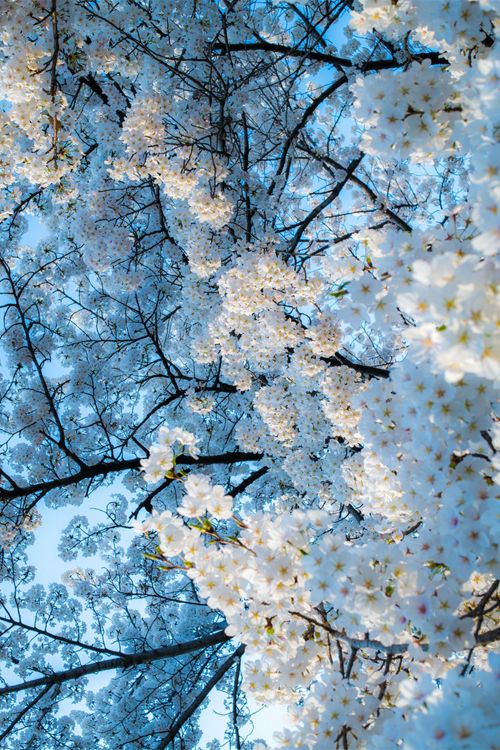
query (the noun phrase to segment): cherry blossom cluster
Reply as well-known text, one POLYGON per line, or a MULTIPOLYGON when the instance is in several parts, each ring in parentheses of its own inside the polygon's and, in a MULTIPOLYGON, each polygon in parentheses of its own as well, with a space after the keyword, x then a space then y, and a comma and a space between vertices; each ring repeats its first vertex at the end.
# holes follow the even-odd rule
MULTIPOLYGON (((491 652, 498 635, 498 486, 500 475, 500 426, 495 412, 500 368, 498 107, 499 67, 493 1, 364 0, 339 4, 349 21, 340 50, 322 30, 324 4, 247 6, 195 2, 191 10, 161 2, 88 3, 70 0, 51 4, 7 1, 1 36, 4 74, 0 86, 0 217, 9 220, 2 282, 9 296, 2 339, 14 376, 1 384, 6 397, 19 388, 30 394, 29 402, 13 403, 1 425, 17 475, 1 484, 7 498, 22 492, 28 463, 36 493, 63 480, 63 492, 47 494, 47 505, 83 500, 77 484, 101 467, 99 482, 140 447, 142 474, 130 471, 123 481, 128 493, 140 495, 146 482, 154 486, 134 514, 153 506, 125 570, 131 581, 144 560, 183 588, 187 579, 208 624, 223 616, 226 635, 246 646, 243 687, 259 701, 289 706, 289 725, 276 735, 274 746, 302 750, 497 750, 491 695, 498 681, 498 662, 491 652), (37 206, 53 237, 35 251, 18 242, 11 257, 9 243, 28 228, 20 212, 37 206), (99 434, 101 462, 93 461, 92 431, 99 434), (58 312, 66 309, 69 333, 63 333, 58 312), (302 33, 319 42, 305 46, 302 33)), ((98 553, 98 543, 85 517, 76 517, 65 536, 88 555, 98 553)), ((76 571, 66 579, 89 601, 98 575, 76 571)), ((35 512, 3 535, 9 545, 39 522, 35 512)), ((128 522, 124 508, 114 515, 108 545, 128 522)), ((166 630, 152 628, 159 646, 166 630)))
POLYGON ((259 363, 260 367, 299 343, 302 334, 296 319, 286 310, 304 307, 313 302, 321 291, 322 283, 317 277, 304 282, 273 250, 273 243, 268 247, 263 243, 259 249, 244 252, 232 268, 221 275, 217 283, 222 300, 221 313, 210 326, 209 331, 214 353, 220 350, 225 359, 241 361, 241 357, 259 363))
POLYGON ((492 380, 498 379, 500 360, 497 336, 497 323, 500 312, 498 289, 498 267, 492 258, 478 258, 470 240, 470 224, 466 217, 466 223, 458 212, 454 220, 454 231, 444 232, 441 228, 421 234, 417 232, 402 246, 399 237, 392 231, 370 235, 368 240, 377 275, 390 280, 389 288, 393 296, 391 307, 403 312, 412 320, 413 327, 404 332, 405 337, 415 343, 415 357, 425 360, 430 357, 449 382, 459 382, 465 373, 471 373, 492 380))
POLYGON ((388 0, 361 0, 360 5, 352 14, 350 21, 350 27, 358 33, 365 34, 375 31, 394 38, 403 37, 406 33, 411 39, 427 46, 442 45, 451 55, 451 63, 461 67, 464 63, 464 53, 477 49, 484 39, 485 34, 491 33, 493 18, 494 3, 487 0, 457 0, 453 2, 440 2, 432 6, 432 23, 429 23, 429 4, 420 0, 399 0, 395 3, 388 0))
POLYGON ((227 526, 185 520, 198 509, 185 500, 179 509, 186 547, 161 548, 168 561, 174 553, 209 605, 225 614, 229 634, 248 645, 245 688, 262 700, 290 703, 291 727, 276 736, 277 747, 326 748, 495 748, 494 722, 488 701, 474 695, 475 689, 493 690, 498 668, 481 654, 482 625, 496 626, 495 616, 475 618, 498 580, 498 542, 495 534, 497 445, 491 414, 500 359, 498 347, 498 267, 496 263, 498 169, 492 154, 496 113, 490 96, 496 78, 496 52, 482 50, 477 61, 468 52, 491 32, 492 10, 488 3, 443 4, 432 31, 420 22, 429 9, 424 2, 366 3, 350 19, 356 32, 378 29, 398 38, 413 30, 415 59, 401 71, 382 70, 351 85, 357 121, 362 125, 360 148, 388 165, 407 159, 436 170, 443 159, 466 159, 478 149, 478 162, 471 165, 471 187, 466 207, 455 207, 445 226, 422 222, 410 232, 387 228, 361 232, 356 239, 357 255, 345 253, 342 261, 322 260, 323 277, 305 282, 268 248, 241 254, 229 269, 216 273, 221 303, 197 344, 199 361, 210 362, 220 353, 238 389, 255 391, 252 402, 261 420, 241 420, 237 433, 241 446, 265 451, 274 472, 278 465, 295 490, 276 499, 273 513, 224 516, 227 526), (368 334, 375 351, 399 348, 388 377, 367 378, 335 361, 336 353, 351 336, 353 350, 368 334), (419 46, 442 43, 449 52, 448 64, 417 58, 419 46), (478 726, 472 728, 461 718, 468 701, 475 706, 478 726), (313 511, 287 511, 302 490, 313 511), (302 316, 313 302, 322 310, 305 325, 302 316), (266 383, 257 387, 250 371, 265 373, 266 383), (244 354, 247 376, 237 360, 244 354), (464 678, 474 663, 474 678, 464 678))
MULTIPOLYGON (((210 192, 208 182, 214 168, 214 157, 208 162, 201 154, 195 163, 190 163, 190 148, 178 149, 173 154, 164 143, 161 135, 165 128, 164 124, 170 116, 175 121, 186 116, 187 103, 180 99, 172 104, 162 94, 154 96, 138 96, 124 118, 120 140, 125 148, 125 154, 118 158, 114 155, 108 160, 110 177, 118 181, 154 178, 169 198, 186 202, 192 218, 215 229, 220 229, 229 222, 233 211, 232 203, 222 191, 210 192)), ((226 175, 227 171, 220 160, 216 160, 217 179, 221 181, 226 175)), ((203 117, 199 123, 191 119, 190 127, 207 127, 203 117)))
POLYGON ((180 448, 178 456, 185 453, 195 458, 198 454, 197 449, 198 440, 193 434, 179 427, 169 428, 164 426, 159 429, 158 440, 150 447, 148 458, 141 460, 141 466, 144 472, 145 479, 149 482, 155 483, 166 476, 174 467, 176 462, 176 456, 173 447, 177 442, 180 448))
POLYGON ((46 186, 57 183, 73 170, 80 159, 81 147, 73 132, 74 120, 66 98, 53 84, 57 68, 62 63, 53 48, 53 33, 51 17, 39 9, 41 21, 37 24, 36 33, 32 34, 33 19, 30 14, 31 4, 27 2, 14 3, 8 0, 3 10, 1 29, 3 72, 0 88, 0 96, 7 111, 1 112, 0 144, 1 186, 11 188, 10 199, 3 210, 4 217, 10 214, 9 205, 14 205, 19 195, 19 184, 24 180, 38 186, 46 186), (27 44, 19 43, 25 39, 29 40, 27 44))
POLYGON ((453 153, 455 146, 454 137, 454 123, 460 119, 460 108, 458 104, 458 93, 452 84, 451 74, 432 65, 428 59, 420 63, 414 62, 403 72, 398 75, 395 83, 393 71, 382 71, 375 80, 360 77, 350 89, 356 98, 354 105, 356 116, 363 124, 364 130, 361 146, 367 153, 386 159, 410 159, 415 162, 433 160, 435 154, 453 153))
MULTIPOLYGON (((170 568, 184 568, 210 606, 223 612, 228 624, 225 632, 246 643, 245 688, 261 701, 294 701, 307 688, 304 706, 295 717, 293 730, 276 734, 279 747, 293 746, 297 736, 306 748, 321 748, 334 737, 349 736, 354 747, 365 747, 375 724, 381 723, 384 738, 396 743, 402 726, 387 719, 384 712, 398 699, 400 721, 404 721, 407 702, 427 712, 441 695, 428 675, 444 676, 449 655, 473 645, 470 620, 461 627, 455 613, 464 606, 462 597, 446 575, 447 565, 433 560, 435 551, 429 545, 422 547, 424 536, 414 541, 382 532, 367 542, 347 543, 327 529, 332 517, 326 511, 295 512, 283 515, 257 514, 243 518, 232 515, 232 499, 203 475, 193 474, 183 481, 185 494, 176 514, 168 511, 150 517, 139 530, 158 533, 160 559, 170 568), (401 667, 411 656, 424 668, 422 677, 407 678, 401 667), (387 653, 382 675, 377 665, 365 660, 371 649, 387 653), (335 660, 342 654, 341 669, 332 666, 332 648, 337 637, 335 660), (416 568, 414 556, 422 562, 416 568), (423 701, 432 692, 433 700, 423 701), (223 518, 229 525, 216 523, 223 518)), ((470 590, 492 583, 491 576, 472 581, 470 590)), ((460 723, 446 731, 449 738, 462 731, 460 723)), ((478 679, 490 680, 488 673, 478 679)))

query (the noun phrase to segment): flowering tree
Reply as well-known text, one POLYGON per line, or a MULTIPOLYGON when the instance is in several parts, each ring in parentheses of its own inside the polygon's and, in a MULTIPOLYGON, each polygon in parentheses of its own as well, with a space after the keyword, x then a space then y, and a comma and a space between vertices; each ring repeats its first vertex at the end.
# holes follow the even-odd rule
POLYGON ((500 367, 497 242, 499 234, 498 65, 494 0, 308 0, 304 3, 236 0, 4 0, 2 18, 0 253, 1 331, 0 502, 1 522, 0 656, 5 662, 0 685, 0 744, 8 749, 195 748, 201 740, 198 717, 214 687, 227 692, 227 743, 236 749, 267 746, 249 735, 245 693, 268 705, 286 704, 289 718, 271 746, 310 750, 499 750, 495 702, 500 666, 493 649, 500 639, 496 492, 500 435, 493 410, 500 367), (52 533, 43 517, 53 507, 69 519, 59 545, 61 560, 79 562, 47 587, 38 582, 29 556, 32 541, 52 533), (45 232, 36 249, 26 244, 25 233, 36 222, 45 232), (95 523, 88 513, 97 504, 101 515, 95 523), (66 507, 84 503, 76 516, 66 507))

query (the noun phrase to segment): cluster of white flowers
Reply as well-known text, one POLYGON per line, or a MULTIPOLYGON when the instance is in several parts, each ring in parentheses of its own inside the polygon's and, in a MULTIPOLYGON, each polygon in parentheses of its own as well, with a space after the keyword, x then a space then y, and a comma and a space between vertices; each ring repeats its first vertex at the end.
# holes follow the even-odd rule
POLYGON ((478 232, 472 241, 473 248, 482 256, 496 255, 500 241, 500 171, 498 141, 498 131, 500 123, 497 99, 494 92, 498 90, 500 82, 500 61, 498 49, 494 47, 487 58, 479 60, 474 74, 470 71, 462 83, 462 97, 468 122, 467 130, 471 143, 471 179, 469 199, 472 205, 472 216, 478 232))
POLYGON ((188 199, 188 203, 191 210, 199 221, 208 223, 214 229, 220 229, 228 223, 233 213, 233 207, 230 201, 226 195, 220 191, 211 196, 206 190, 198 189, 191 192, 188 199))
POLYGON ((217 272, 221 265, 221 261, 227 244, 227 238, 224 232, 218 232, 206 223, 202 223, 193 220, 188 211, 183 212, 176 209, 172 214, 169 224, 170 232, 177 244, 183 248, 188 258, 191 271, 198 277, 202 279, 208 279, 217 272))
POLYGON ((322 357, 330 357, 335 355, 340 345, 340 335, 338 321, 332 313, 323 313, 318 319, 315 324, 309 327, 305 335, 310 341, 309 347, 314 355, 322 357))
MULTIPOLYGON (((332 737, 349 736, 360 749, 366 741, 383 742, 371 733, 381 710, 393 705, 397 695, 398 714, 403 718, 406 705, 427 713, 442 696, 428 675, 445 677, 449 655, 472 646, 472 619, 461 626, 455 615, 463 599, 453 580, 434 569, 442 565, 443 547, 434 549, 427 534, 410 544, 404 535, 349 544, 327 530, 332 516, 326 511, 296 511, 275 516, 263 512, 239 519, 232 515, 231 500, 220 486, 213 486, 206 476, 192 475, 184 483, 186 493, 177 511, 184 519, 167 511, 150 517, 142 526, 142 531, 157 531, 162 558, 167 566, 184 569, 211 607, 222 611, 228 623, 226 631, 246 644, 245 687, 259 700, 293 702, 307 689, 304 705, 298 713, 291 710, 292 729, 276 734, 278 747, 292 747, 299 737, 303 748, 329 748, 332 737), (379 653, 385 649, 409 663, 412 658, 425 671, 408 680, 405 669, 379 671, 376 657, 372 662, 364 658, 370 650, 379 653), (337 655, 342 653, 341 670, 333 663, 330 633, 337 636, 337 655), (230 525, 214 525, 211 519, 229 521, 230 525)), ((388 721, 382 712, 381 731, 388 747, 396 746, 402 730, 399 722, 388 721)), ((370 475, 363 492, 370 497, 375 459, 367 458, 370 475)), ((476 576, 469 589, 492 584, 492 576, 476 576)), ((458 723, 448 727, 443 736, 455 738, 462 730, 458 723)), ((444 517, 436 520, 441 532, 446 528, 444 517)), ((478 674, 478 680, 491 680, 489 673, 478 674)), ((387 472, 377 480, 387 487, 387 472)), ((481 728, 490 743, 488 723, 481 728)), ((420 722, 418 713, 414 718, 416 733, 420 722)), ((387 513, 381 498, 380 511, 387 513)))
MULTIPOLYGON (((327 655, 324 642, 314 638, 305 643, 303 636, 310 626, 294 614, 307 612, 310 608, 306 582, 310 575, 301 567, 301 560, 316 530, 322 528, 327 514, 316 511, 307 513, 297 511, 287 517, 274 519, 268 514, 252 514, 251 518, 237 520, 236 532, 214 527, 210 521, 185 523, 168 512, 150 517, 142 527, 143 531, 157 530, 162 553, 167 558, 180 557, 176 564, 184 567, 210 606, 223 611, 228 624, 225 632, 247 643, 247 659, 245 665, 246 687, 260 700, 289 700, 301 683, 305 684, 317 670, 319 663, 326 663, 327 655)), ((217 498, 223 488, 212 487, 206 478, 192 475, 185 482, 187 494, 179 510, 185 517, 198 518, 206 503, 213 518, 230 518, 229 499, 217 498), (215 513, 209 509, 225 503, 226 512, 215 513)))
MULTIPOLYGON (((213 485, 208 477, 200 474, 191 474, 182 482, 185 491, 182 504, 178 506, 176 514, 169 511, 155 512, 143 523, 134 522, 134 527, 139 531, 145 533, 155 531, 158 535, 158 548, 166 560, 172 565, 172 559, 183 555, 185 550, 197 548, 204 532, 209 537, 214 529, 206 515, 217 520, 226 520, 232 518, 232 497, 225 494, 223 487, 219 485, 213 485), (187 523, 187 519, 203 519, 201 525, 195 522, 187 523)), ((191 565, 190 560, 186 558, 187 564, 191 565)))
MULTIPOLYGON (((64 94, 52 85, 53 70, 62 63, 53 48, 53 39, 50 14, 46 14, 37 25, 36 33, 32 34, 32 5, 24 0, 18 3, 7 0, 2 9, 2 20, 0 24, 0 46, 3 57, 3 73, 0 83, 0 99, 9 111, 0 113, 0 187, 4 188, 23 181, 42 187, 58 183, 79 164, 82 150, 80 143, 74 132, 75 117, 64 94)), ((20 195, 15 187, 2 212, 2 217, 8 216, 20 195)))
MULTIPOLYGON (((321 750, 332 747, 367 748, 495 748, 492 711, 452 665, 470 658, 479 631, 472 612, 498 576, 494 478, 498 467, 490 412, 500 367, 498 344, 498 272, 492 244, 498 237, 498 170, 492 152, 495 115, 490 93, 496 77, 494 51, 467 73, 459 56, 478 42, 489 20, 487 4, 461 2, 440 6, 434 30, 417 25, 428 4, 406 1, 398 3, 364 3, 364 13, 352 13, 353 28, 366 31, 371 24, 398 37, 415 22, 417 41, 450 39, 450 67, 414 61, 401 72, 383 71, 355 82, 356 114, 365 129, 361 148, 390 164, 405 158, 435 164, 444 157, 479 147, 478 162, 472 166, 471 211, 457 209, 444 226, 417 229, 407 236, 394 229, 360 232, 361 262, 344 253, 342 264, 323 261, 340 293, 335 292, 335 315, 319 282, 304 283, 269 250, 244 254, 217 278, 222 303, 207 329, 203 361, 213 361, 218 352, 237 369, 241 355, 270 380, 252 398, 263 423, 242 420, 237 435, 246 448, 268 452, 295 489, 323 511, 287 512, 285 495, 276 500, 279 511, 231 520, 236 529, 191 524, 181 563, 211 606, 224 612, 230 633, 248 645, 245 687, 263 701, 301 701, 299 710, 291 709, 291 727, 276 735, 277 746, 321 750), (390 377, 372 380, 332 361, 347 334, 355 334, 366 324, 382 327, 389 343, 407 341, 406 359, 393 364, 390 377), (284 313, 285 305, 298 311, 319 300, 323 310, 307 327, 284 313), (475 704, 480 725, 471 729, 460 716, 467 700, 475 704), (346 509, 352 520, 347 537, 334 531, 346 509)), ((494 681, 491 664, 476 655, 476 680, 490 689, 494 681)), ((180 507, 181 514, 196 514, 199 509, 195 501, 180 507)))
POLYGON ((179 148, 173 153, 165 143, 165 124, 170 114, 176 121, 185 106, 183 100, 169 101, 166 96, 158 94, 154 96, 137 96, 127 111, 123 124, 120 139, 124 146, 125 155, 117 157, 114 153, 107 161, 109 167, 108 172, 113 179, 119 181, 127 180, 136 181, 152 177, 162 188, 166 196, 175 201, 185 202, 189 208, 190 218, 209 225, 214 230, 220 229, 228 223, 233 213, 232 203, 220 189, 214 194, 209 187, 210 171, 215 167, 219 180, 225 175, 225 170, 219 160, 208 168, 201 159, 191 164, 189 148, 179 148))
POLYGON ((215 399, 207 394, 202 395, 195 392, 188 397, 188 404, 190 409, 194 412, 198 414, 206 414, 211 413, 215 405, 215 399))
POLYGON ((445 750, 472 750, 497 747, 498 725, 494 703, 487 696, 496 694, 500 677, 500 671, 497 655, 490 654, 486 670, 480 671, 468 680, 464 680, 458 669, 452 670, 440 686, 425 670, 399 682, 397 698, 398 707, 391 720, 383 722, 380 735, 371 739, 370 747, 374 750, 391 750, 400 746, 399 739, 404 736, 404 748, 410 750, 434 750, 438 748, 445 750))
POLYGON ((350 490, 349 497, 351 503, 362 505, 364 512, 370 512, 378 521, 377 528, 383 532, 395 533, 393 538, 400 539, 399 534, 396 530, 410 527, 412 518, 416 515, 414 510, 405 505, 400 484, 396 472, 387 468, 381 461, 378 453, 365 448, 342 463, 341 471, 350 490))
POLYGON ((383 71, 375 77, 359 77, 351 89, 356 99, 354 106, 357 119, 365 128, 361 144, 364 151, 382 158, 399 160, 407 158, 416 162, 434 159, 437 152, 442 155, 453 152, 455 145, 453 123, 460 120, 459 94, 453 86, 450 73, 437 66, 432 66, 428 59, 418 63, 413 63, 395 79, 393 70, 383 71))
POLYGON ((225 494, 223 487, 219 485, 213 486, 208 478, 202 475, 196 474, 192 474, 187 477, 184 483, 185 494, 182 506, 178 507, 178 511, 181 515, 189 517, 199 517, 203 515, 207 512, 216 519, 229 519, 232 515, 232 500, 231 496, 225 494))
POLYGON ((442 45, 451 56, 452 62, 459 64, 464 54, 471 50, 477 51, 484 39, 485 34, 491 31, 492 11, 496 5, 488 0, 461 0, 430 2, 422 0, 361 0, 362 8, 353 12, 349 24, 357 33, 364 34, 376 31, 389 37, 396 38, 409 34, 411 38, 427 46, 442 45))
MULTIPOLYGON (((211 301, 212 315, 204 322, 203 333, 194 342, 193 355, 200 362, 216 361, 222 354, 224 376, 236 384, 239 389, 246 390, 251 386, 252 378, 246 367, 254 366, 260 370, 274 370, 283 357, 300 344, 303 337, 302 326, 296 316, 289 314, 288 310, 298 310, 312 304, 323 288, 322 282, 314 277, 305 281, 274 252, 272 240, 255 248, 241 247, 232 249, 234 260, 229 270, 220 273, 217 280, 220 297, 219 301, 211 301)), ((330 335, 336 337, 336 325, 330 320, 325 319, 306 334, 310 340, 310 353, 314 354, 314 339, 323 336, 318 346, 330 335)), ((332 339, 329 346, 335 346, 332 339)))
POLYGON ((148 458, 142 460, 141 464, 146 481, 151 483, 155 483, 166 476, 175 466, 176 458, 173 447, 176 442, 182 447, 178 454, 186 453, 193 457, 198 457, 197 447, 198 439, 191 433, 179 427, 169 428, 164 426, 160 428, 157 441, 150 448, 148 458))
POLYGON ((335 367, 328 370, 324 375, 321 382, 321 389, 326 397, 321 403, 325 416, 333 426, 333 434, 342 436, 352 445, 359 443, 361 439, 357 426, 360 418, 360 413, 352 404, 353 395, 364 388, 355 372, 346 368, 335 367))
POLYGON ((464 256, 445 252, 435 255, 430 261, 416 260, 413 264, 412 282, 407 292, 397 296, 402 309, 411 315, 417 326, 408 332, 407 338, 421 349, 423 358, 430 354, 449 382, 459 382, 465 373, 470 373, 493 380, 500 379, 500 342, 498 338, 498 327, 500 319, 500 268, 491 260, 479 260, 474 255, 464 256))
POLYGON ((269 431, 277 441, 281 442, 285 446, 289 446, 293 445, 297 436, 296 424, 298 417, 298 412, 294 404, 293 393, 283 384, 278 382, 270 386, 264 387, 259 390, 254 400, 255 407, 261 416, 269 431))
POLYGON ((266 310, 271 310, 280 302, 286 302, 293 306, 299 306, 312 302, 318 294, 318 282, 307 284, 302 283, 296 272, 283 261, 278 255, 274 255, 263 247, 260 253, 246 252, 236 264, 219 279, 219 290, 224 300, 224 305, 229 311, 247 316, 257 314, 266 310))
MULTIPOLYGON (((352 31, 369 35, 365 47, 352 36, 343 92, 312 114, 283 155, 317 141, 318 151, 335 109, 353 105, 354 128, 326 150, 365 154, 354 179, 364 198, 346 188, 338 213, 314 219, 317 176, 304 155, 305 198, 298 197, 294 164, 266 185, 274 150, 244 168, 225 147, 226 129, 240 137, 247 106, 229 86, 222 115, 201 89, 168 85, 153 51, 142 71, 137 52, 90 31, 88 41, 75 34, 76 56, 53 49, 53 12, 33 27, 32 2, 5 0, 10 25, 22 34, 3 33, 4 75, 0 85, 0 218, 22 203, 26 186, 47 187, 54 224, 64 215, 65 240, 89 271, 87 283, 113 281, 122 297, 128 337, 135 342, 134 313, 144 329, 152 300, 175 300, 179 313, 158 324, 182 373, 178 415, 199 435, 179 427, 162 427, 141 465, 145 482, 184 488, 177 508, 154 513, 139 529, 159 536, 155 557, 163 567, 185 571, 207 602, 227 618, 227 634, 246 644, 245 687, 259 700, 291 705, 291 726, 277 736, 277 746, 304 750, 495 749, 492 709, 472 686, 491 689, 499 669, 477 653, 485 627, 498 628, 494 610, 474 615, 499 575, 496 488, 500 475, 500 430, 492 412, 500 370, 497 244, 499 239, 498 52, 492 43, 493 3, 485 1, 359 0, 349 18, 352 31), (178 463, 196 464, 201 444, 214 445, 226 420, 239 447, 263 455, 270 489, 254 514, 211 475, 179 470, 178 463), (429 182, 428 206, 408 196, 422 172, 429 182), (292 253, 286 243, 303 218, 312 238, 308 255, 305 233, 292 253), (471 732, 461 714, 472 704, 480 725, 471 732), (349 211, 354 218, 344 241, 334 234, 349 211), (453 206, 457 192, 446 187, 459 173, 461 206, 453 206), (474 667, 473 682, 460 681, 459 672, 474 667), (129 299, 146 287, 132 313, 129 299), (290 210, 280 208, 295 190, 290 210), (396 209, 406 218, 393 227, 396 209)), ((171 30, 157 43, 179 53, 179 67, 206 48, 204 35, 171 30)), ((12 325, 5 336, 25 374, 30 357, 19 327, 12 325)), ((80 331, 94 334, 98 325, 90 304, 70 318, 80 331)), ((142 29, 144 4, 115 4, 116 21, 126 6, 142 29)), ((31 412, 24 405, 12 411, 16 429, 30 424, 31 412)), ((20 440, 12 448, 14 463, 27 464, 29 445, 20 440)), ((249 150, 263 137, 257 119, 250 129, 249 150)), ((61 46, 73 40, 61 10, 61 46)), ((286 127, 302 122, 304 112, 290 108, 286 127)), ((88 369, 75 370, 74 383, 83 389, 88 369)), ((43 480, 46 466, 34 466, 31 478, 43 480)), ((346 171, 332 169, 328 178, 344 179, 346 171)), ((215 4, 203 21, 210 32, 215 4)), ((211 50, 223 72, 226 60, 211 50)), ((160 383, 154 363, 150 379, 160 383)))

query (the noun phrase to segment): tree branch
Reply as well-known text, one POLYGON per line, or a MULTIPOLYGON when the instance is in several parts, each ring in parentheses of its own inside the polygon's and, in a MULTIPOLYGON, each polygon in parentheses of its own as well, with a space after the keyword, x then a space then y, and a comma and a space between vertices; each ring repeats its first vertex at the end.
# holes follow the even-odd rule
POLYGON ((233 663, 243 655, 245 649, 245 645, 240 645, 231 655, 228 659, 225 660, 200 692, 192 702, 180 715, 170 728, 167 733, 158 746, 157 750, 165 750, 169 744, 173 741, 182 727, 194 713, 211 691, 218 683, 230 668, 232 667, 233 663))
POLYGON ((175 644, 137 654, 126 654, 120 657, 96 662, 60 672, 53 673, 43 677, 0 688, 0 696, 18 692, 41 686, 60 684, 67 681, 109 670, 122 669, 182 655, 196 651, 229 641, 230 637, 225 634, 224 630, 219 630, 207 636, 183 643, 175 644))

